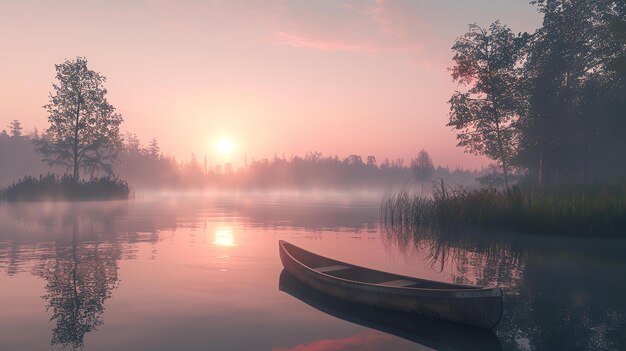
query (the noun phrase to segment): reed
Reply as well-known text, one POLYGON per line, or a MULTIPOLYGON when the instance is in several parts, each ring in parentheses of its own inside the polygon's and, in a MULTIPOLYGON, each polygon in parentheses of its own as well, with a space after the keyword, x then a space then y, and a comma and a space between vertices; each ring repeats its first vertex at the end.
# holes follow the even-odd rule
POLYGON ((493 228, 534 233, 545 233, 557 235, 617 235, 622 236, 626 234, 626 184, 594 186, 561 186, 549 188, 543 188, 527 186, 514 187, 509 191, 487 188, 451 187, 442 182, 434 186, 430 196, 418 193, 407 187, 387 193, 381 202, 380 219, 387 226, 399 226, 409 229, 413 227, 455 225, 465 225, 483 228, 493 228))
POLYGON ((124 181, 115 178, 109 177, 94 178, 87 181, 78 181, 67 175, 60 177, 53 174, 48 174, 45 176, 40 175, 38 179, 31 176, 27 176, 12 184, 3 191, 0 192, 0 200, 9 201, 49 201, 72 200, 101 200, 126 199, 129 197, 130 191, 128 184, 124 181))

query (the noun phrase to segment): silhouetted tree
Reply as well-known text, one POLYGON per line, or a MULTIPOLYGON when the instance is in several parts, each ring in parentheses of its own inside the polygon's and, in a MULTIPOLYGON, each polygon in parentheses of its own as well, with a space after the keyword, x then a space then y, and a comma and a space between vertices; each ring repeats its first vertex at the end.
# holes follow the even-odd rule
POLYGON ((377 167, 377 164, 375 156, 370 156, 372 155, 368 156, 367 157, 367 165, 371 167, 377 167))
POLYGON ((455 65, 451 69, 453 80, 470 88, 465 92, 456 91, 449 101, 451 111, 448 125, 457 130, 458 145, 470 153, 484 155, 498 162, 502 169, 507 188, 511 161, 516 151, 517 138, 515 124, 524 101, 518 91, 521 72, 519 65, 527 35, 516 36, 506 27, 495 21, 487 30, 473 24, 467 33, 457 39, 453 47, 455 65))
POLYGON ((136 134, 134 133, 127 132, 124 137, 125 145, 124 144, 125 151, 130 152, 128 153, 140 154, 142 149, 140 141, 136 134))
POLYGON ((22 135, 22 129, 23 129, 20 122, 16 119, 15 119, 11 121, 9 125, 9 129, 11 137, 15 137, 15 138, 23 136, 22 135))
POLYGON ((554 0, 550 1, 533 1, 544 16, 542 27, 535 32, 528 48, 529 56, 525 66, 525 74, 528 78, 530 107, 527 116, 523 119, 519 160, 521 165, 534 170, 540 184, 579 181, 587 182, 594 178, 605 178, 626 173, 626 167, 623 161, 626 151, 625 135, 626 131, 626 121, 623 116, 626 109, 625 77, 623 72, 626 48, 626 40, 622 29, 626 28, 626 17, 624 1, 610 0, 554 0))
POLYGON ((50 95, 50 103, 44 106, 49 114, 48 119, 50 125, 47 130, 47 137, 37 141, 37 150, 44 155, 44 160, 51 165, 60 165, 72 170, 74 179, 79 180, 79 171, 82 169, 90 173, 100 170, 112 174, 112 164, 116 159, 121 140, 119 133, 119 126, 123 120, 122 116, 115 112, 115 108, 108 102, 106 97, 107 91, 104 87, 105 77, 87 67, 87 59, 78 56, 75 60, 67 60, 61 64, 55 65, 57 83, 53 83, 54 93, 50 95))
POLYGON ((431 179, 434 172, 434 165, 432 160, 426 150, 422 149, 418 154, 418 156, 416 159, 412 159, 410 164, 413 172, 415 176, 421 182, 422 188, 426 181, 431 179))
POLYGON ((148 150, 149 155, 154 158, 158 158, 160 153, 160 148, 158 145, 157 139, 155 138, 154 138, 150 141, 149 145, 148 150))

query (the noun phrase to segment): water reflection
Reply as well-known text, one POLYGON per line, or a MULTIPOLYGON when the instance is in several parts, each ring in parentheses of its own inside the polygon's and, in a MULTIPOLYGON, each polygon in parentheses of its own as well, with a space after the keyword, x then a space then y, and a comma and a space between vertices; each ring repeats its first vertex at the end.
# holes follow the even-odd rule
POLYGON ((496 331, 508 349, 530 350, 543 349, 619 349, 626 344, 626 304, 623 299, 623 292, 626 287, 626 280, 622 279, 626 271, 626 246, 624 241, 599 239, 568 239, 472 230, 467 228, 433 228, 393 226, 382 223, 381 231, 384 243, 388 249, 396 248, 407 257, 417 257, 431 269, 449 272, 451 279, 456 282, 503 287, 505 294, 504 315, 496 331))
POLYGON ((224 247, 229 247, 236 246, 234 236, 234 231, 232 227, 224 226, 219 226, 214 230, 214 235, 213 244, 224 247))
POLYGON ((74 349, 82 349, 85 335, 103 324, 104 303, 111 295, 112 290, 116 288, 118 283, 118 270, 117 261, 121 256, 121 250, 118 244, 114 242, 102 242, 98 240, 91 242, 84 242, 78 233, 78 220, 75 216, 72 225, 72 237, 70 242, 57 241, 51 251, 46 256, 41 258, 40 263, 34 268, 34 274, 46 280, 45 293, 42 297, 46 302, 46 308, 51 314, 50 320, 56 324, 52 331, 51 345, 59 344, 64 347, 70 347, 74 349))
POLYGON ((279 282, 279 289, 289 294, 307 304, 321 311, 338 318, 344 320, 388 333, 414 342, 423 346, 439 350, 502 350, 498 338, 490 331, 460 325, 453 323, 438 321, 398 312, 385 310, 353 303, 333 298, 311 289, 294 278, 287 272, 283 270, 280 275, 279 282))
MULTIPOLYGON (((506 295, 503 319, 495 332, 503 349, 520 350, 565 349, 623 349, 626 345, 626 304, 622 296, 626 288, 626 241, 620 240, 555 238, 491 232, 474 232, 463 229, 402 228, 379 226, 377 202, 274 200, 263 198, 156 198, 130 202, 0 205, 0 349, 27 350, 54 348, 121 349, 131 341, 137 350, 202 349, 314 349, 329 345, 375 350, 396 349, 415 349, 414 342, 422 330, 403 331, 393 318, 382 323, 334 306, 330 309, 299 294, 298 298, 342 319, 337 319, 307 308, 289 295, 276 291, 276 280, 282 268, 276 252, 276 241, 282 238, 329 257, 387 271, 445 281, 503 287, 506 295), (255 333, 247 340, 240 338, 242 331, 255 333), (354 323, 387 332, 368 330, 354 323)), ((429 335, 438 335, 436 330, 429 330, 429 335)))

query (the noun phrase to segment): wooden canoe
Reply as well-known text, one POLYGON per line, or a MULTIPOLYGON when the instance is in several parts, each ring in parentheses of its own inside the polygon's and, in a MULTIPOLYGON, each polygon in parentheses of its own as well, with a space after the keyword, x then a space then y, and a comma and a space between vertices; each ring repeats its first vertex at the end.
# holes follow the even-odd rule
POLYGON ((428 349, 451 351, 502 351, 499 339, 492 331, 447 321, 435 320, 417 315, 411 314, 354 303, 336 298, 312 289, 295 278, 284 269, 279 276, 279 290, 288 294, 308 305, 322 312, 342 320, 367 327, 405 339, 421 345, 428 349))
POLYGON ((374 270, 323 257, 281 240, 279 244, 280 259, 286 271, 309 287, 336 298, 375 307, 460 323, 482 328, 491 329, 499 322, 502 312, 502 292, 500 288, 489 288, 432 281, 374 270))

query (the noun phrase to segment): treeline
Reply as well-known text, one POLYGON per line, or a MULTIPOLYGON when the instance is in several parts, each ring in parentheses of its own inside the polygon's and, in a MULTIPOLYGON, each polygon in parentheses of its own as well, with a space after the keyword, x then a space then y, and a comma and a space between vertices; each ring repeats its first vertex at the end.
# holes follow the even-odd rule
POLYGON ((42 161, 42 157, 35 152, 33 141, 40 139, 39 131, 35 130, 28 134, 24 133, 21 123, 14 119, 9 126, 8 130, 4 129, 0 132, 0 189, 6 187, 13 182, 27 175, 33 175, 46 174, 50 172, 63 174, 64 170, 58 167, 51 168, 42 161))
POLYGON ((451 111, 449 125, 456 130, 460 146, 472 153, 485 155, 497 161, 505 182, 510 174, 520 170, 535 184, 594 183, 612 182, 626 177, 626 2, 622 0, 536 0, 531 2, 543 15, 543 25, 533 33, 515 34, 503 24, 496 22, 487 28, 471 25, 469 32, 458 38, 453 47, 455 66, 451 69, 453 79, 466 87, 466 91, 457 91, 450 100, 451 111))
MULTIPOLYGON (((471 185, 475 183, 477 177, 487 174, 488 170, 472 171, 435 166, 425 150, 420 152, 417 158, 406 162, 402 159, 377 161, 373 156, 362 157, 358 155, 350 155, 344 158, 336 156, 325 156, 318 152, 307 153, 303 156, 281 157, 276 156, 270 159, 253 160, 245 167, 233 167, 228 164, 210 166, 206 157, 198 158, 192 153, 188 161, 180 162, 173 157, 165 156, 155 138, 146 145, 142 145, 135 134, 126 134, 117 161, 112 165, 114 177, 125 180, 135 189, 181 188, 192 187, 196 188, 289 189, 348 189, 385 188, 391 185, 402 185, 414 179, 425 184, 432 179, 444 179, 446 183, 471 185)), ((5 188, 27 175, 37 176, 48 174, 51 170, 35 150, 34 141, 43 137, 36 130, 26 135, 11 129, 0 133, 0 188, 5 188)), ((52 171, 57 174, 64 174, 66 170, 56 166, 52 171)))
POLYGON ((403 159, 377 161, 374 156, 363 157, 354 154, 343 158, 336 156, 325 156, 319 152, 308 153, 303 156, 281 157, 276 156, 271 159, 252 160, 249 165, 236 168, 229 164, 210 166, 205 156, 200 160, 192 153, 189 161, 179 163, 174 158, 163 156, 155 139, 151 140, 148 146, 143 147, 136 136, 126 134, 123 151, 119 155, 119 162, 114 167, 117 175, 137 187, 155 188, 166 187, 242 188, 247 189, 315 189, 350 189, 385 188, 391 185, 402 185, 416 179, 423 182, 441 178, 451 184, 473 185, 478 177, 486 175, 488 170, 473 171, 457 169, 453 170, 439 166, 435 167, 430 159, 417 162, 419 157, 407 163, 403 159))

